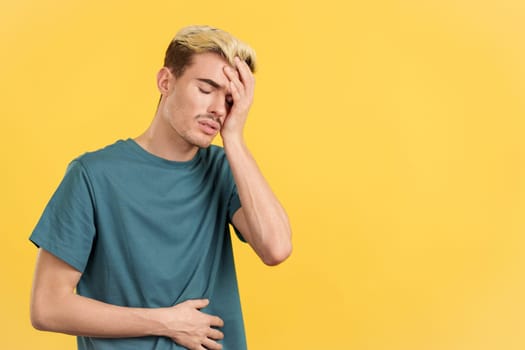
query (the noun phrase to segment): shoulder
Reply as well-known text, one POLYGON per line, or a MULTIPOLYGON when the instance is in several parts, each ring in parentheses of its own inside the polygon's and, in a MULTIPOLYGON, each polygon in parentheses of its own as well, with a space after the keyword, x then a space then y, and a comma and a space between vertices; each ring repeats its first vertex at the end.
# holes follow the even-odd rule
POLYGON ((119 140, 114 143, 94 151, 89 151, 72 160, 80 163, 84 166, 90 168, 101 164, 106 165, 111 164, 112 162, 126 158, 126 155, 129 155, 129 148, 127 144, 129 142, 126 140, 119 140))
POLYGON ((207 148, 200 150, 200 158, 209 166, 211 166, 217 169, 220 168, 229 168, 229 164, 223 147, 215 145, 212 145, 207 148))
POLYGON ((222 183, 226 184, 230 187, 233 183, 233 176, 232 171, 225 152, 223 147, 212 145, 205 149, 201 149, 200 154, 201 161, 204 165, 205 171, 208 175, 208 178, 214 180, 212 182, 217 183, 215 184, 222 183))
POLYGON ((114 143, 94 151, 89 151, 79 156, 75 160, 79 161, 85 164, 114 159, 116 157, 120 157, 125 149, 125 145, 127 141, 123 140, 119 140, 114 143))
POLYGON ((67 169, 78 168, 80 169, 88 174, 96 174, 102 172, 118 167, 130 157, 130 153, 127 145, 127 141, 119 140, 114 143, 97 150, 87 152, 72 160, 67 169))

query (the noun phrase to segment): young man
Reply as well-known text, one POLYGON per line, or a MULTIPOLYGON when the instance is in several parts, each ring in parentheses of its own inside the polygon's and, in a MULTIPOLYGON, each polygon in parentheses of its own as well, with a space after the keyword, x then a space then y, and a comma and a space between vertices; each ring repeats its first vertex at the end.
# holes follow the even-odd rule
POLYGON ((253 50, 224 31, 205 26, 183 28, 167 48, 164 67, 157 74, 157 84, 161 97, 156 114, 149 128, 135 139, 121 140, 98 151, 85 154, 71 163, 62 182, 47 206, 30 239, 39 247, 31 303, 31 321, 37 329, 77 335, 79 349, 115 350, 126 349, 214 349, 243 350, 246 344, 228 225, 232 223, 238 236, 252 247, 265 264, 277 265, 291 254, 291 233, 287 216, 259 170, 243 140, 243 129, 253 99, 255 58, 253 50), (224 148, 210 144, 218 132, 222 137, 224 148))

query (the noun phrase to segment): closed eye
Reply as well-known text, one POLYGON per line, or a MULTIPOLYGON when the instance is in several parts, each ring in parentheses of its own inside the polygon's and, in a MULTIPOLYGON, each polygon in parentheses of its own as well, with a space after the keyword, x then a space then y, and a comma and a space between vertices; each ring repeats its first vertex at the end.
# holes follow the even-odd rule
POLYGON ((212 92, 201 88, 199 88, 199 91, 202 93, 206 94, 210 94, 212 92))

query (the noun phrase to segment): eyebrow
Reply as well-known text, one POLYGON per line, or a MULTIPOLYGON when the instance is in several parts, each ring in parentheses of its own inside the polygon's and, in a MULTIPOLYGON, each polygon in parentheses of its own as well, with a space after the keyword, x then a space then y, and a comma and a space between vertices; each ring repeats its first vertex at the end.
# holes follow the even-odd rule
POLYGON ((197 78, 197 80, 208 84, 217 89, 221 89, 225 90, 225 87, 219 84, 213 80, 204 78, 197 78))

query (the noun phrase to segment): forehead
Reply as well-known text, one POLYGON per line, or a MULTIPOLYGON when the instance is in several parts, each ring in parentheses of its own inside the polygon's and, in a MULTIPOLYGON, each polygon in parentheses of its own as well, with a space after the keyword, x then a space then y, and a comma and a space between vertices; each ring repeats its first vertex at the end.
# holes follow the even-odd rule
POLYGON ((221 56, 215 53, 201 53, 199 54, 195 54, 192 58, 191 64, 188 66, 183 74, 187 79, 211 79, 219 83, 226 83, 228 80, 224 72, 224 67, 230 66, 229 62, 221 56))

